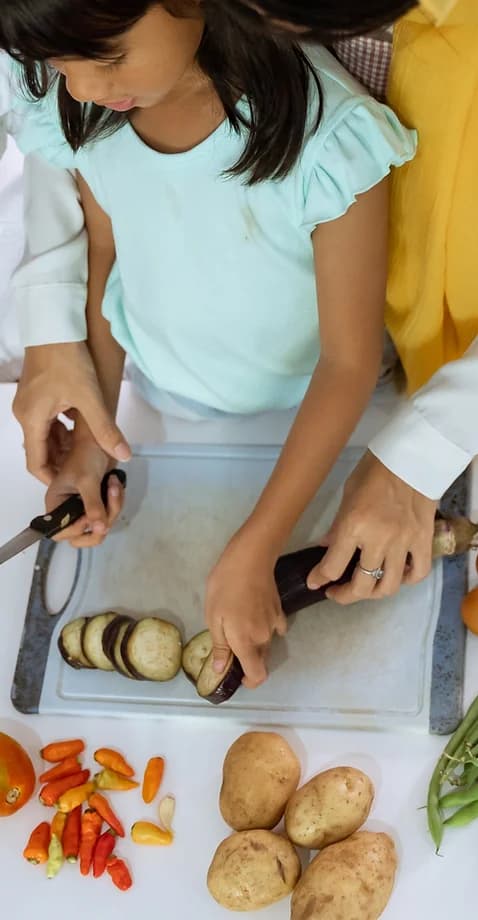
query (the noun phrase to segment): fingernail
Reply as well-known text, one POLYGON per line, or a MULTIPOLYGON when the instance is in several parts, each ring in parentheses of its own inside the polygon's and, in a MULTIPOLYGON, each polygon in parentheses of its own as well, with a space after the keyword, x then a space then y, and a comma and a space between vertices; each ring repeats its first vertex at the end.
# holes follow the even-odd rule
POLYGON ((225 661, 223 660, 217 659, 219 660, 215 660, 213 664, 213 668, 216 673, 218 673, 222 672, 225 666, 225 661))
POLYGON ((320 582, 319 582, 314 579, 312 579, 307 581, 307 587, 311 590, 317 590, 321 587, 320 582))
POLYGON ((105 524, 101 521, 97 521, 93 524, 92 529, 91 529, 93 533, 98 534, 105 534, 107 529, 105 524))
POLYGON ((120 493, 120 487, 116 479, 114 479, 110 482, 108 492, 109 490, 109 495, 114 498, 119 497, 120 493))
POLYGON ((124 462, 128 462, 131 458, 131 451, 129 447, 126 443, 122 442, 114 449, 114 455, 117 460, 124 462))

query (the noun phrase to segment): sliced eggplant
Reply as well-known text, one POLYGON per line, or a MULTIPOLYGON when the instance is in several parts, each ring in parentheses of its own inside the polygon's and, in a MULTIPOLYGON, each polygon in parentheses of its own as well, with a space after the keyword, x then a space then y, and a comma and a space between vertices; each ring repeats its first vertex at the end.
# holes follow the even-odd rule
MULTIPOLYGON (((280 557, 275 568, 275 578, 284 612, 287 616, 325 600, 327 590, 333 584, 344 584, 350 581, 360 560, 360 553, 357 551, 339 580, 328 584, 317 590, 310 590, 307 586, 307 578, 311 571, 323 558, 327 551, 326 547, 311 547, 280 557)), ((225 702, 231 698, 241 685, 244 674, 242 667, 236 656, 231 655, 227 665, 222 674, 217 674, 213 668, 213 657, 212 652, 205 662, 197 680, 197 690, 199 695, 215 705, 225 702)))
POLYGON ((217 673, 213 667, 213 652, 211 651, 202 668, 197 681, 197 691, 200 696, 216 706, 230 699, 241 685, 244 676, 244 672, 240 663, 236 656, 231 653, 224 669, 221 673, 217 673))
POLYGON ((126 631, 121 644, 121 654, 127 669, 138 679, 164 682, 173 679, 181 668, 182 648, 181 634, 175 625, 158 617, 147 617, 130 625, 126 631))
MULTIPOLYGON (((115 646, 118 634, 122 626, 125 627, 134 621, 130 616, 124 615, 117 615, 106 627, 103 633, 102 639, 103 651, 115 670, 120 670, 117 665, 115 658, 115 646)), ((124 667, 120 672, 124 674, 124 667)), ((125 676, 131 676, 130 674, 125 676)))
POLYGON ((204 630, 192 638, 186 645, 183 650, 182 657, 182 667, 186 675, 195 683, 196 683, 206 660, 212 651, 212 638, 209 630, 204 630))
POLYGON ((114 666, 105 654, 103 650, 103 635, 108 625, 118 617, 118 614, 111 612, 96 615, 88 619, 83 627, 81 640, 83 653, 93 666, 101 670, 108 671, 114 671, 114 666))
POLYGON ((88 660, 83 651, 82 646, 82 632, 86 622, 86 617, 82 617, 71 621, 64 626, 58 639, 58 646, 61 656, 68 665, 76 669, 93 669, 94 665, 88 660))
POLYGON ((113 662, 117 671, 124 675, 127 678, 136 680, 138 679, 127 667, 122 656, 121 649, 123 639, 132 621, 128 618, 125 618, 126 622, 121 623, 117 631, 112 653, 113 653, 113 662))

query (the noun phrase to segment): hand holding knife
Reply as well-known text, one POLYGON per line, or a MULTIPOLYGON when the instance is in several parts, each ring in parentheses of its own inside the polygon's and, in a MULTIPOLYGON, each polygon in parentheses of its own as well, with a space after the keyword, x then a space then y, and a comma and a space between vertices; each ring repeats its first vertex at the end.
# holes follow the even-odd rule
MULTIPOLYGON (((83 501, 79 495, 73 495, 54 510, 33 519, 28 527, 7 543, 0 547, 0 564, 5 562, 44 537, 51 539, 59 533, 79 520, 85 513, 83 501)), ((122 470, 113 469, 106 474, 102 481, 101 492, 103 502, 106 507, 109 480, 114 474, 124 488, 127 481, 126 473, 122 470)))

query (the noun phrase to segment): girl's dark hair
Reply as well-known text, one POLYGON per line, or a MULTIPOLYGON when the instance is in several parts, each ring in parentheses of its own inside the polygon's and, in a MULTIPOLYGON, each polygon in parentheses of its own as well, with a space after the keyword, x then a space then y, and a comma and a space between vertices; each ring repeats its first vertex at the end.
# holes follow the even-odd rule
MULTIPOLYGON (((198 53, 198 63, 203 72, 210 77, 220 98, 232 129, 237 132, 247 127, 246 147, 237 163, 229 170, 233 174, 246 174, 249 183, 284 177, 289 172, 299 156, 307 130, 318 127, 322 109, 322 97, 319 82, 305 54, 297 44, 256 28, 261 18, 256 12, 232 17, 224 0, 202 0, 201 10, 205 20, 205 31, 198 53), (310 93, 315 84, 318 100, 315 116, 310 120, 310 93), (240 96, 248 99, 249 109, 246 119, 237 106, 240 96)), ((0 45, 22 64, 24 81, 31 95, 39 100, 57 84, 58 104, 64 134, 74 151, 90 141, 115 130, 125 122, 125 116, 96 106, 79 104, 68 93, 64 77, 53 73, 47 62, 51 58, 111 59, 118 41, 157 3, 148 0, 0 0, 0 45)), ((181 0, 169 0, 164 4, 172 15, 189 15, 181 0)))
POLYGON ((252 18, 260 10, 265 27, 270 19, 283 25, 283 30, 287 31, 287 25, 304 30, 308 38, 327 45, 339 38, 348 37, 368 32, 391 23, 418 5, 416 0, 256 0, 223 0, 224 4, 239 18, 252 18))

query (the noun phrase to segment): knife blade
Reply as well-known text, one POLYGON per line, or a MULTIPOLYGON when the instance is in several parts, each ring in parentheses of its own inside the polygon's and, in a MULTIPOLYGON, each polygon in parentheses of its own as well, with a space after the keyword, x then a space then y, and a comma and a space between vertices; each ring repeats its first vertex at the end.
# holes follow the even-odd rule
MULTIPOLYGON (((33 519, 28 527, 5 544, 0 547, 0 564, 2 564, 44 537, 50 539, 80 519, 85 513, 83 501, 79 495, 73 495, 55 509, 50 512, 33 519)), ((106 507, 109 480, 114 474, 125 488, 128 478, 123 470, 115 469, 108 472, 103 479, 101 486, 101 493, 103 502, 106 507)))

